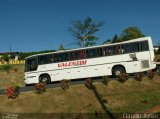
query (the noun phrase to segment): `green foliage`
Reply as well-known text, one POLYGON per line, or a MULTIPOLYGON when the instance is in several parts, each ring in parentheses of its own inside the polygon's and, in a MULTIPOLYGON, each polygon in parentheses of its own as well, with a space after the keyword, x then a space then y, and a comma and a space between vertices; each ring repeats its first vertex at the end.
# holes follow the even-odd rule
POLYGON ((79 20, 75 21, 72 23, 72 27, 69 28, 69 30, 75 39, 77 41, 74 43, 82 47, 92 46, 96 44, 96 42, 98 39, 99 38, 95 36, 95 33, 100 30, 100 27, 104 24, 101 22, 97 22, 99 23, 94 22, 92 18, 88 17, 82 22, 79 20))
POLYGON ((69 80, 65 80, 65 79, 61 81, 61 86, 63 90, 64 90, 68 89, 70 85, 70 81, 69 80))
POLYGON ((103 44, 107 44, 111 43, 111 39, 107 39, 107 40, 103 42, 103 44))
POLYGON ((19 97, 18 96, 20 92, 20 86, 15 86, 15 94, 14 92, 15 97, 19 97))
POLYGON ((86 79, 85 82, 85 86, 89 89, 93 89, 93 84, 92 86, 93 80, 89 78, 90 79, 86 79))
POLYGON ((12 66, 8 64, 6 65, 2 65, 0 68, 1 71, 7 71, 5 72, 9 73, 9 71, 12 67, 12 66))
POLYGON ((103 76, 102 79, 103 79, 102 82, 103 84, 108 85, 108 83, 110 80, 107 76, 103 76))
POLYGON ((5 55, 3 55, 1 59, 7 62, 9 61, 9 57, 6 53, 5 55))
POLYGON ((120 40, 117 34, 116 33, 112 39, 112 43, 115 43, 120 41, 120 40))
MULTIPOLYGON (((138 27, 129 27, 125 29, 124 29, 120 36, 119 37, 116 33, 114 36, 111 41, 111 43, 114 43, 126 41, 138 38, 144 37, 145 36, 140 30, 138 27)), ((102 44, 107 43, 107 41, 106 41, 102 44)), ((160 53, 160 48, 159 51, 160 53)))
POLYGON ((128 80, 129 76, 128 74, 122 73, 119 75, 118 76, 118 80, 121 82, 126 82, 124 81, 128 80))
POLYGON ((120 41, 125 41, 133 39, 140 38, 145 36, 138 27, 129 27, 125 29, 124 29, 120 37, 120 41))
POLYGON ((154 78, 156 74, 156 72, 151 70, 149 72, 148 70, 148 75, 149 79, 154 79, 154 78))
POLYGON ((141 82, 144 76, 144 73, 142 72, 138 72, 140 73, 136 73, 136 80, 141 82))

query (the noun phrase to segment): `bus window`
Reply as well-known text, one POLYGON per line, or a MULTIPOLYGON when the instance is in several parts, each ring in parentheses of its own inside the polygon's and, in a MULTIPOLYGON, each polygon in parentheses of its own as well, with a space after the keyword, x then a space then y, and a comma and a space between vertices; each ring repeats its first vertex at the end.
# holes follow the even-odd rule
POLYGON ((84 59, 85 57, 85 50, 80 50, 76 51, 70 52, 70 60, 75 60, 84 59))
POLYGON ((132 48, 133 52, 137 52, 140 51, 139 48, 139 43, 137 42, 133 43, 132 44, 132 48))
POLYGON ((131 44, 123 44, 121 47, 122 54, 123 53, 127 53, 131 52, 130 45, 131 44))
POLYGON ((69 56, 67 51, 66 53, 62 53, 54 54, 54 61, 57 62, 63 62, 69 60, 69 56))
POLYGON ((149 50, 148 41, 143 41, 139 43, 141 44, 140 45, 141 51, 148 51, 149 50))
POLYGON ((53 61, 53 55, 41 55, 39 56, 38 57, 38 64, 46 64, 54 62, 53 61))
POLYGON ((129 43, 121 45, 121 53, 127 53, 138 52, 139 50, 139 43, 137 42, 133 43, 129 43))
POLYGON ((86 50, 87 56, 87 58, 92 58, 102 56, 102 49, 100 48, 93 48, 95 49, 90 49, 86 50))
POLYGON ((107 56, 108 55, 113 55, 120 54, 120 45, 114 45, 116 46, 112 46, 104 47, 103 50, 103 55, 107 56))
POLYGON ((120 54, 120 45, 114 45, 116 46, 112 46, 113 52, 113 54, 118 55, 116 54, 120 54))
POLYGON ((122 53, 127 53, 138 52, 139 50, 139 43, 138 42, 134 42, 134 43, 123 44, 121 48, 122 53))
POLYGON ((106 56, 111 55, 111 47, 104 47, 103 50, 103 55, 106 56))
POLYGON ((36 70, 38 66, 37 57, 34 57, 26 60, 27 64, 26 65, 26 71, 35 71, 36 70))

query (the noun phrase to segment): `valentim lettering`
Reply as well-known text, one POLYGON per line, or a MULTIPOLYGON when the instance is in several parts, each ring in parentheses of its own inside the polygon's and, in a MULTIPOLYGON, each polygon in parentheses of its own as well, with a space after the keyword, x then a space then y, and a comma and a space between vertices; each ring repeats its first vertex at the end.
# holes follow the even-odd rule
POLYGON ((88 60, 77 60, 79 61, 74 61, 61 63, 58 64, 58 68, 67 67, 72 66, 85 65, 86 65, 87 61, 88 60))

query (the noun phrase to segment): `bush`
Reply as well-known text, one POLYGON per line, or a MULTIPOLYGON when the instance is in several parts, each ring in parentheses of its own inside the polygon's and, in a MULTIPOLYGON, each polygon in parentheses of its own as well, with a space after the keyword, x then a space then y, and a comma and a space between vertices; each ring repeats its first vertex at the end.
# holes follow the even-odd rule
POLYGON ((8 97, 9 98, 13 99, 17 97, 18 97, 18 96, 20 92, 20 87, 19 86, 15 86, 13 87, 8 87, 6 90, 6 94, 8 97))
POLYGON ((156 72, 151 70, 149 71, 148 72, 148 77, 151 79, 153 79, 156 74, 156 72))
POLYGON ((61 82, 61 86, 63 90, 64 90, 68 89, 70 85, 70 81, 68 80, 62 80, 61 82))
POLYGON ((14 68, 14 70, 13 68, 14 72, 18 72, 18 68, 14 68))
POLYGON ((119 75, 118 74, 118 79, 120 82, 124 82, 129 78, 128 74, 122 73, 119 75))
POLYGON ((0 70, 5 71, 8 73, 9 73, 10 68, 11 70, 11 65, 2 65, 0 69, 0 70))
POLYGON ((41 94, 46 91, 46 88, 44 83, 38 83, 35 85, 35 89, 37 94, 41 94))
POLYGON ((92 89, 93 88, 93 84, 92 86, 93 80, 91 79, 87 79, 86 78, 85 85, 88 89, 92 89))
POLYGON ((102 79, 103 79, 102 82, 103 84, 108 85, 109 80, 110 80, 107 76, 103 76, 102 79))
POLYGON ((136 80, 138 81, 142 81, 143 77, 144 77, 144 73, 142 72, 138 73, 136 73, 136 80))

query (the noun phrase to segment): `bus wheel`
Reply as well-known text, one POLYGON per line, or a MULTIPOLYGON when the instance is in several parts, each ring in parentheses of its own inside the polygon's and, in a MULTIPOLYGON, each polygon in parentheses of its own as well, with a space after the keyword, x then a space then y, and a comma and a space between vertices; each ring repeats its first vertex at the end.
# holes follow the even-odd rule
POLYGON ((112 71, 112 75, 115 77, 119 77, 117 76, 123 73, 125 73, 125 69, 121 66, 116 66, 118 67, 114 67, 112 71))
POLYGON ((41 75, 39 81, 40 82, 47 84, 51 82, 50 76, 47 74, 43 74, 45 75, 41 75))

